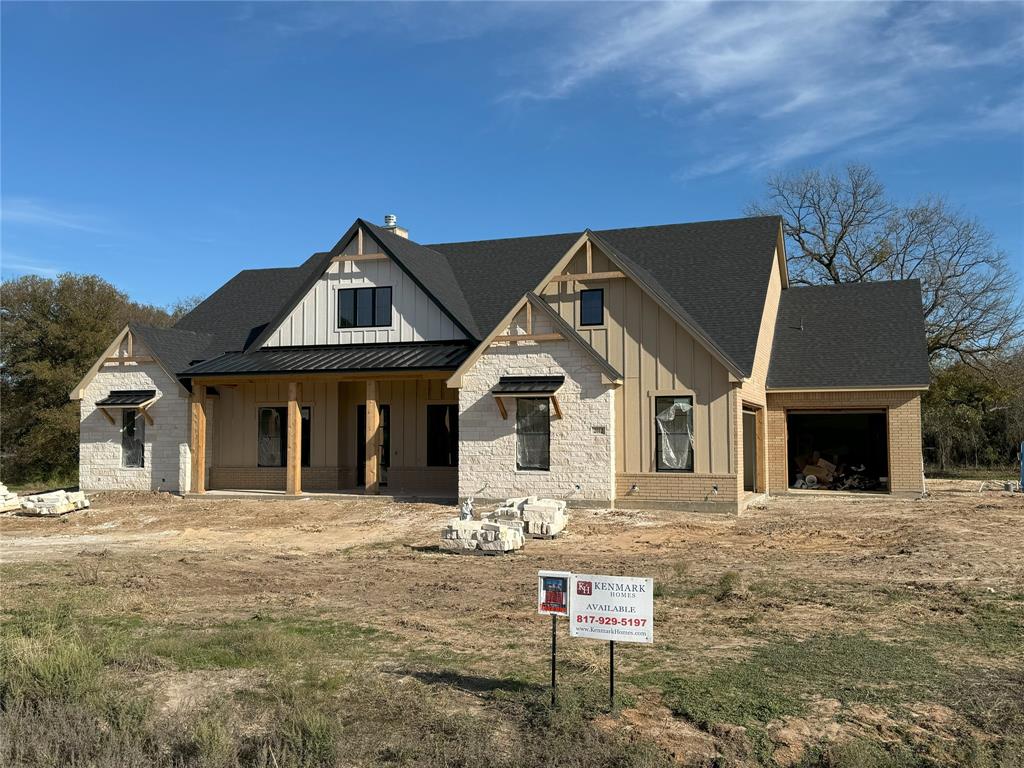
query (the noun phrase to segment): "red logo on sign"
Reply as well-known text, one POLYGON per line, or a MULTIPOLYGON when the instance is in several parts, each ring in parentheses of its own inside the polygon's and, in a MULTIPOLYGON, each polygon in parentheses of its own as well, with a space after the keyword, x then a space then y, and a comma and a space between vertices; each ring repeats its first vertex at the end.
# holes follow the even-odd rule
POLYGON ((577 594, 582 595, 588 596, 592 595, 592 582, 588 581, 577 581, 577 594))

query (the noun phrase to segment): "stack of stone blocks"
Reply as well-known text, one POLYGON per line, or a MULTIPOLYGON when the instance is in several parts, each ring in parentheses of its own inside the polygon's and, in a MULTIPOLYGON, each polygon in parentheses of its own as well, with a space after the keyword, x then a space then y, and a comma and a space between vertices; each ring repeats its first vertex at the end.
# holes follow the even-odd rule
POLYGON ((59 516, 77 510, 88 508, 90 504, 83 491, 68 492, 60 490, 52 492, 27 496, 22 500, 19 514, 23 515, 46 516, 59 516))
POLYGON ((539 499, 535 496, 518 498, 509 498, 495 511, 486 516, 491 521, 505 523, 521 523, 524 532, 532 537, 553 537, 559 535, 565 528, 568 521, 565 501, 552 499, 539 499))
POLYGON ((498 554, 518 550, 524 546, 525 540, 521 523, 511 522, 493 522, 485 520, 465 520, 458 518, 451 518, 442 531, 441 549, 459 553, 475 553, 498 554))
POLYGON ((5 513, 21 509, 21 502, 17 493, 9 490, 6 485, 0 483, 0 513, 5 513))

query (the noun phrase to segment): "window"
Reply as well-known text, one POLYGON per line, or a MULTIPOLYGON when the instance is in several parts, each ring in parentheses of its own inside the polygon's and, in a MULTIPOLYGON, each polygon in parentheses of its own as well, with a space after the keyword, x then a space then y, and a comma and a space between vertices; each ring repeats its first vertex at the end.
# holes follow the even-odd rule
POLYGON ((458 455, 458 404, 428 404, 427 409, 427 465, 441 467, 456 467, 458 455))
POLYGON ((389 327, 392 323, 392 287, 364 287, 362 288, 342 289, 338 291, 338 328, 389 327))
MULTIPOLYGON (((258 467, 281 467, 287 465, 287 419, 288 409, 285 405, 273 407, 259 407, 258 412, 258 467)), ((310 407, 304 405, 301 409, 302 426, 301 443, 301 466, 310 467, 310 407)))
POLYGON ((140 409, 123 409, 122 414, 121 442, 122 446, 122 466, 130 468, 144 468, 145 425, 145 421, 140 409))
POLYGON ((546 471, 550 469, 550 436, 549 397, 540 398, 517 398, 516 432, 517 436, 517 470, 542 470, 546 471))
POLYGON ((580 326, 604 325, 604 289, 588 289, 580 291, 580 326))
POLYGON ((655 397, 656 471, 693 471, 693 398, 689 396, 655 397))

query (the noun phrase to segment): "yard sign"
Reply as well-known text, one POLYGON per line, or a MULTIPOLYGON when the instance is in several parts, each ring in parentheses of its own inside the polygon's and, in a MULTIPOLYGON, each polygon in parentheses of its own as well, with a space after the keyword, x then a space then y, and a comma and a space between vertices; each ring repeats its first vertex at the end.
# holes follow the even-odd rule
POLYGON ((562 616, 568 616, 569 610, 569 583, 571 575, 569 572, 555 571, 538 571, 538 613, 562 616))
POLYGON ((571 604, 570 619, 570 636, 618 642, 653 643, 653 579, 646 578, 572 574, 570 581, 571 604))

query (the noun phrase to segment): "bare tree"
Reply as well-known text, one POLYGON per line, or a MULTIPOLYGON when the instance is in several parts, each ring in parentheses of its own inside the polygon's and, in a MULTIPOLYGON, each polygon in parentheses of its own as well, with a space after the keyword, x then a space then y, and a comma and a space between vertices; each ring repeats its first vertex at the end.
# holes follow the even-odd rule
POLYGON ((769 177, 765 200, 747 207, 750 215, 781 215, 788 244, 789 268, 793 284, 839 283, 905 279, 921 279, 929 354, 934 361, 956 359, 971 363, 992 354, 1004 351, 1021 337, 1024 313, 1016 292, 1017 278, 1004 254, 995 247, 992 235, 977 220, 949 207, 942 198, 927 198, 907 207, 891 201, 871 168, 853 163, 842 172, 811 170, 769 177))

